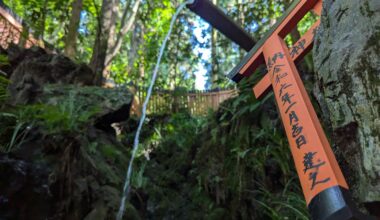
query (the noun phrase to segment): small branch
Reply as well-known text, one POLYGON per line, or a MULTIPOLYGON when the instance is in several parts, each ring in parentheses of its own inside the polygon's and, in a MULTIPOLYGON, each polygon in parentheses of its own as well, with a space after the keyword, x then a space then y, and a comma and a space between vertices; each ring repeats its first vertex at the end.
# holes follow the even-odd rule
POLYGON ((128 22, 127 20, 128 8, 126 7, 123 14, 122 19, 121 27, 116 40, 115 44, 110 51, 112 52, 107 56, 106 61, 106 66, 110 65, 113 59, 117 54, 119 52, 122 45, 123 39, 125 35, 132 27, 136 19, 137 14, 141 0, 136 0, 136 1, 132 9, 131 15, 129 17, 128 22))

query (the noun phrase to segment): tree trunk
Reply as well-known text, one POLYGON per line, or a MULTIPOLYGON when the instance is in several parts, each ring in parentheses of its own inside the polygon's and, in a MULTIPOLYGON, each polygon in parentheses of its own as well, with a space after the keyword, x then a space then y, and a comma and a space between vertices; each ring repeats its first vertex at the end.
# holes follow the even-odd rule
POLYGON ((103 0, 100 23, 95 43, 92 57, 90 65, 93 70, 97 75, 96 80, 96 84, 102 84, 105 78, 107 78, 108 73, 107 73, 106 69, 111 63, 113 59, 118 53, 121 49, 122 43, 126 33, 131 30, 136 18, 138 9, 141 2, 141 0, 136 0, 129 17, 127 17, 129 11, 129 7, 127 5, 123 13, 122 19, 119 32, 116 37, 116 21, 118 17, 118 10, 119 0, 103 0))
POLYGON ((109 56, 113 51, 112 52, 112 48, 116 41, 116 35, 117 35, 116 31, 116 27, 117 21, 119 18, 119 5, 120 1, 118 0, 113 0, 113 2, 111 18, 109 29, 109 34, 107 51, 105 59, 105 66, 102 72, 102 76, 104 81, 108 81, 106 80, 110 78, 110 67, 108 63, 107 64, 107 60, 109 56))
POLYGON ((78 30, 80 22, 80 15, 82 10, 83 4, 83 0, 75 0, 72 5, 72 9, 70 21, 68 26, 68 30, 65 41, 65 47, 64 54, 68 57, 73 59, 75 57, 76 51, 76 45, 78 30))
POLYGON ((380 66, 380 0, 324 0, 321 24, 315 38, 314 57, 315 68, 317 72, 317 84, 315 88, 315 92, 324 114, 329 119, 332 132, 332 141, 340 164, 357 201, 365 203, 369 206, 380 202, 380 66))
POLYGON ((134 64, 136 60, 137 56, 138 48, 140 47, 142 39, 139 34, 141 34, 141 28, 139 24, 136 24, 137 26, 134 30, 131 37, 131 42, 134 42, 130 45, 130 49, 128 51, 128 63, 127 70, 128 74, 132 74, 131 73, 134 68, 134 64))
POLYGON ((110 38, 109 36, 108 43, 109 47, 107 53, 107 57, 109 53, 110 55, 112 45, 116 44, 115 43, 116 37, 116 23, 119 18, 119 6, 120 0, 113 0, 112 12, 111 17, 110 25, 111 25, 109 28, 109 32, 110 38))
MULTIPOLYGON (((212 88, 217 88, 218 86, 218 78, 219 80, 218 73, 218 64, 217 49, 218 33, 216 29, 212 27, 211 32, 211 80, 212 78, 211 84, 212 88)), ((218 4, 218 0, 212 0, 213 4, 216 5, 218 4)))
POLYGON ((112 26, 112 20, 114 4, 115 0, 103 0, 101 11, 100 23, 98 27, 97 34, 93 51, 92 57, 90 62, 90 66, 96 75, 95 80, 95 84, 99 85, 103 83, 103 72, 106 66, 105 63, 106 58, 109 45, 108 46, 110 35, 110 30, 112 26))

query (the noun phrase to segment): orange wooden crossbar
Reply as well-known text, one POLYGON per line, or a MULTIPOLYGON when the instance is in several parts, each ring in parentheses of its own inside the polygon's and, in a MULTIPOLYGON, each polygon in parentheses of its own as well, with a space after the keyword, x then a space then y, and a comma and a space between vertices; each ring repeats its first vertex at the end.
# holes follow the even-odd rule
MULTIPOLYGON (((314 34, 320 23, 320 20, 317 20, 312 26, 294 45, 294 46, 289 49, 289 53, 291 54, 292 59, 294 62, 298 62, 300 60, 309 52, 312 47, 313 43, 314 34)), ((260 98, 267 90, 271 88, 271 83, 269 74, 265 74, 265 76, 258 82, 254 88, 254 93, 257 98, 260 98)))

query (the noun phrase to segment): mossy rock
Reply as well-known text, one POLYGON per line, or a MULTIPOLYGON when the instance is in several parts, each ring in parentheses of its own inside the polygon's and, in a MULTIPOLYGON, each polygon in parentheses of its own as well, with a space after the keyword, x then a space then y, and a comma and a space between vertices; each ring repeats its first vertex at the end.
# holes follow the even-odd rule
POLYGON ((94 86, 79 87, 74 85, 59 85, 53 84, 44 86, 42 94, 38 97, 37 101, 44 104, 51 105, 58 105, 66 100, 74 99, 75 103, 79 104, 85 108, 90 108, 97 107, 101 110, 98 115, 103 115, 111 112, 116 111, 121 108, 125 105, 130 104, 133 100, 133 95, 128 89, 120 88, 105 88, 94 86))

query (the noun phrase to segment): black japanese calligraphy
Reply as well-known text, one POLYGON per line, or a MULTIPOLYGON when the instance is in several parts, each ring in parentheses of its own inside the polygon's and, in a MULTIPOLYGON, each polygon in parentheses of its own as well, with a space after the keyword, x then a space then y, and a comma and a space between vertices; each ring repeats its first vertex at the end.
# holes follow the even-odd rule
POLYGON ((305 47, 306 41, 307 40, 303 39, 299 41, 297 46, 302 50, 306 49, 305 48, 304 45, 305 47))
POLYGON ((272 59, 272 60, 275 64, 278 58, 283 59, 284 58, 284 54, 281 52, 279 52, 275 54, 274 55, 272 59))
POLYGON ((322 180, 317 180, 319 168, 320 167, 326 164, 324 163, 326 162, 318 160, 317 163, 314 163, 314 156, 318 153, 316 152, 307 152, 309 153, 305 153, 303 162, 304 166, 304 173, 305 173, 310 170, 312 171, 309 174, 309 180, 313 181, 312 182, 311 190, 313 190, 316 185, 319 184, 327 182, 331 179, 330 178, 326 178, 322 180))
POLYGON ((287 104, 285 103, 292 104, 291 98, 295 96, 293 95, 289 95, 289 94, 287 91, 281 98, 283 105, 287 104))
POLYGON ((289 114, 290 125, 294 124, 292 123, 294 122, 298 122, 299 120, 297 114, 296 115, 295 111, 291 111, 289 114))
POLYGON ((304 135, 300 135, 300 136, 296 138, 296 144, 298 149, 300 149, 303 145, 307 144, 307 143, 306 139, 304 135))
POLYGON ((296 103, 297 102, 292 102, 294 103, 291 103, 288 107, 285 112, 286 114, 290 111, 289 110, 293 109, 292 108, 296 103))
POLYGON ((274 64, 276 64, 278 58, 282 59, 284 58, 284 54, 282 52, 278 52, 274 54, 273 57, 268 57, 267 64, 269 69, 273 67, 274 64))
POLYGON ((285 71, 285 73, 279 74, 276 75, 275 83, 276 87, 279 82, 280 84, 281 79, 287 76, 288 75, 285 71))
POLYGON ((303 39, 300 41, 295 45, 291 48, 290 54, 292 58, 293 58, 305 49, 304 45, 306 44, 306 40, 304 39, 303 39))
POLYGON ((290 54, 293 59, 296 55, 300 54, 299 53, 299 49, 297 45, 294 45, 291 49, 290 54))
POLYGON ((272 76, 275 74, 279 73, 281 71, 281 67, 285 65, 275 65, 272 72, 272 76))
POLYGON ((301 133, 303 129, 304 128, 297 123, 293 125, 292 128, 292 137, 294 138, 298 136, 300 133, 301 135, 301 133))
POLYGON ((292 84, 290 84, 284 83, 286 84, 281 84, 281 87, 279 91, 279 96, 281 97, 283 93, 284 90, 292 86, 292 84))

